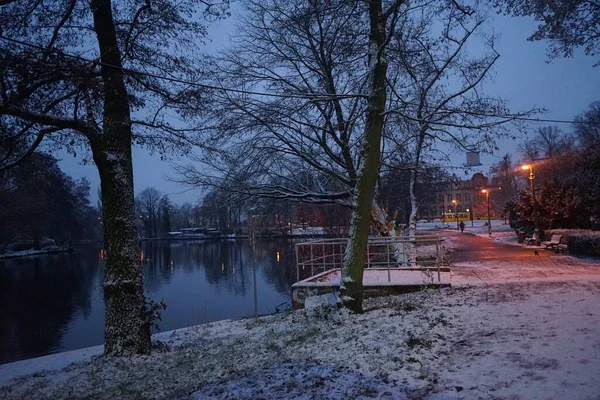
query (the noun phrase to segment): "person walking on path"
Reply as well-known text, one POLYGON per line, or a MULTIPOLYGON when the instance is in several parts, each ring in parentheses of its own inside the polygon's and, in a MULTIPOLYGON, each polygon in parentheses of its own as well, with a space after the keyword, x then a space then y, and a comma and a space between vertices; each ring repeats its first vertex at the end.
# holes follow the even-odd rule
POLYGON ((465 225, 463 221, 461 221, 459 225, 461 233, 465 232, 464 231, 465 225))

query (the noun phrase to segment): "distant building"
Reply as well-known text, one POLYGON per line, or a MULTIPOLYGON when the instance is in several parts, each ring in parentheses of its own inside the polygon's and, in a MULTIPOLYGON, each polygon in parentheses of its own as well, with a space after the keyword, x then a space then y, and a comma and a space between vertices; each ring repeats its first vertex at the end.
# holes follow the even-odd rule
POLYGON ((473 219, 486 215, 487 211, 484 206, 486 205, 486 199, 485 194, 480 191, 483 189, 489 189, 490 183, 486 176, 479 172, 474 174, 470 179, 450 182, 441 182, 434 185, 431 189, 435 192, 428 202, 419 206, 419 214, 418 219, 424 219, 428 220, 441 219, 445 214, 462 213, 462 219, 471 219, 467 215, 473 213, 473 219))

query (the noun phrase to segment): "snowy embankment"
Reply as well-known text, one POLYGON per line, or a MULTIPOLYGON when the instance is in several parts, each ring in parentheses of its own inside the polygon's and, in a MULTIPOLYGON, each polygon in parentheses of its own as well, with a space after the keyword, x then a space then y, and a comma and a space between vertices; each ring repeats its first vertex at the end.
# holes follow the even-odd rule
POLYGON ((70 248, 66 248, 55 246, 50 247, 38 250, 32 250, 34 249, 12 252, 8 252, 0 255, 0 259, 18 258, 22 257, 37 256, 47 255, 60 253, 67 252, 73 250, 70 248))
POLYGON ((195 399, 318 398, 337 399, 360 398, 398 399, 518 399, 595 398, 600 391, 597 373, 600 368, 600 279, 587 281, 494 285, 425 291, 386 298, 371 299, 366 302, 367 311, 361 315, 353 315, 344 310, 318 309, 239 321, 226 321, 184 329, 160 336, 168 346, 148 357, 106 359, 100 358, 1 384, 0 398, 14 399, 31 398, 191 398, 195 399))

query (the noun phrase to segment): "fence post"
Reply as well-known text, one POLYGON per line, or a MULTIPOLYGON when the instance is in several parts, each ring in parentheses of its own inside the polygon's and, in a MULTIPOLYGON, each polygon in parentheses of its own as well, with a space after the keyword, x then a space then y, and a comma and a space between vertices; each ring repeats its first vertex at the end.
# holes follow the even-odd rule
POLYGON ((299 244, 297 244, 295 245, 296 255, 296 259, 297 277, 297 282, 301 281, 300 280, 300 273, 299 256, 299 244))
POLYGON ((369 238, 367 238, 367 268, 370 268, 370 259, 369 242, 369 238))
POLYGON ((325 243, 324 241, 322 246, 323 266, 323 272, 326 271, 326 254, 325 247, 325 243))
POLYGON ((335 242, 334 242, 330 245, 332 245, 332 268, 334 269, 336 266, 336 259, 335 246, 335 242))
POLYGON ((436 261, 438 272, 438 282, 442 281, 441 280, 440 265, 440 243, 439 236, 436 240, 436 261))
POLYGON ((313 249, 313 245, 311 242, 310 246, 310 250, 311 266, 311 277, 314 276, 314 264, 313 249))
MULTIPOLYGON (((387 243, 386 246, 387 262, 388 278, 388 282, 391 282, 390 263, 390 243, 387 243)), ((391 243, 391 240, 390 241, 391 243)))

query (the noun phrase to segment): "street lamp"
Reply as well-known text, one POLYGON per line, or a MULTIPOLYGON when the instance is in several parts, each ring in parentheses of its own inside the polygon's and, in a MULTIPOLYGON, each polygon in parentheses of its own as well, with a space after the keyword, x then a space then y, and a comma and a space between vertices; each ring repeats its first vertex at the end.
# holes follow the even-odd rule
POLYGON ((457 208, 457 200, 452 200, 452 202, 454 205, 455 211, 455 215, 457 227, 457 230, 461 229, 459 227, 458 213, 457 208))
POLYGON ((488 225, 488 233, 491 237, 492 233, 491 225, 490 212, 489 193, 489 191, 485 189, 484 188, 481 192, 486 194, 487 207, 488 225))
POLYGON ((529 170, 529 177, 531 188, 533 205, 534 223, 534 236, 537 247, 541 244, 539 233, 539 224, 538 219, 537 204, 536 200, 535 191, 534 179, 535 177, 533 173, 533 165, 523 165, 522 168, 524 170, 529 170))

